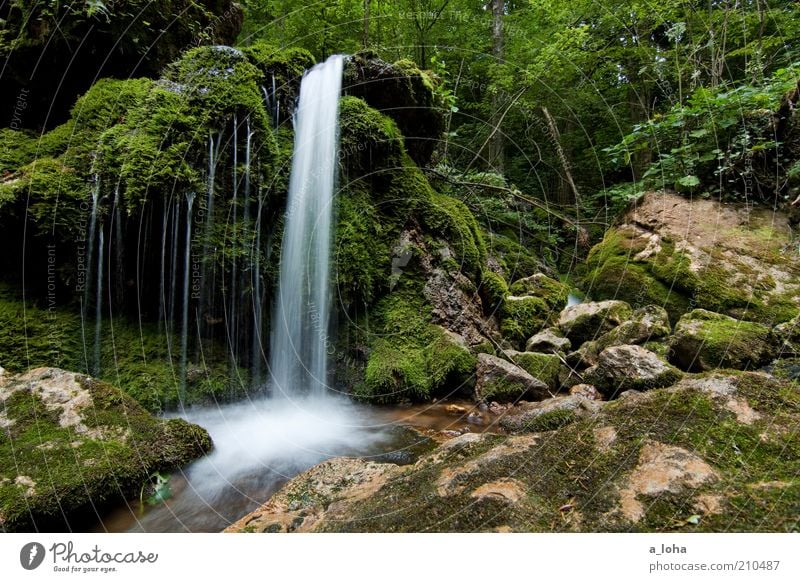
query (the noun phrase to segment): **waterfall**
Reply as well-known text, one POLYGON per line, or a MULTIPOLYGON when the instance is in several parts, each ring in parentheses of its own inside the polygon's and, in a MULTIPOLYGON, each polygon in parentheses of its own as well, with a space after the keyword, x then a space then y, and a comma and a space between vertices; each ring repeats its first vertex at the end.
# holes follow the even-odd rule
POLYGON ((231 232, 231 271, 229 293, 229 309, 227 325, 231 359, 231 371, 235 378, 238 362, 238 352, 237 307, 238 303, 237 290, 237 250, 238 238, 237 234, 238 222, 238 124, 237 115, 233 115, 232 151, 232 219, 230 224, 231 232))
POLYGON ((122 216, 121 205, 120 188, 119 183, 115 186, 114 201, 114 224, 113 228, 114 232, 115 256, 115 273, 113 287, 115 305, 122 306, 124 298, 125 279, 124 258, 124 239, 122 229, 122 216))
POLYGON ((191 271, 191 244, 192 222, 192 209, 195 197, 195 193, 187 193, 186 236, 184 250, 184 277, 182 299, 182 318, 180 354, 181 360, 181 370, 179 400, 182 406, 185 399, 187 372, 187 363, 188 331, 189 322, 188 317, 190 297, 189 291, 190 287, 191 271))
POLYGON ((103 280, 104 242, 104 233, 101 225, 99 232, 98 247, 96 293, 95 314, 94 356, 94 368, 92 372, 94 376, 99 376, 100 371, 101 349, 102 307, 103 280))
POLYGON ((309 393, 322 395, 327 384, 328 328, 330 315, 329 302, 329 273, 333 212, 333 192, 336 174, 336 158, 338 143, 338 108, 344 57, 336 54, 306 73, 302 81, 297 112, 294 148, 280 263, 280 276, 273 318, 270 351, 270 369, 273 380, 273 394, 287 396, 309 393))
MULTIPOLYGON (((97 174, 93 174, 93 185, 91 194, 92 201, 88 236, 88 251, 86 257, 87 262, 84 283, 82 306, 82 329, 85 329, 87 316, 87 311, 89 307, 90 290, 93 276, 94 254, 94 244, 97 220, 100 185, 100 181, 97 174)), ((84 334, 84 352, 85 356, 87 373, 91 373, 96 362, 89 363, 89 358, 86 348, 86 339, 84 334)))

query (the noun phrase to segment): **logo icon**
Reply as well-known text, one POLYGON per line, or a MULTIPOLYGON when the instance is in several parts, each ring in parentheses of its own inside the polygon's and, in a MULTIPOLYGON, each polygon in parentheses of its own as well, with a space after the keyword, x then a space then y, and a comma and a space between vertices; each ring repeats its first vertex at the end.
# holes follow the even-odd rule
POLYGON ((30 542, 23 546, 20 552, 20 562, 23 568, 27 570, 33 570, 40 566, 45 557, 45 549, 43 545, 37 542, 30 542))

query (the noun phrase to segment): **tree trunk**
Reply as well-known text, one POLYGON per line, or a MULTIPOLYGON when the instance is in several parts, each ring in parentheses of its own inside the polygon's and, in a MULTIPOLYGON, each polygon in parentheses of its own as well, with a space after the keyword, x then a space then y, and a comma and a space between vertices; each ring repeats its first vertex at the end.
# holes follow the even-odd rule
POLYGON ((364 6, 363 29, 363 34, 362 45, 364 49, 368 48, 369 42, 369 32, 370 14, 371 0, 364 0, 364 6))
MULTIPOLYGON (((499 173, 504 173, 504 136, 503 131, 497 129, 500 123, 499 119, 502 114, 503 104, 502 94, 495 90, 492 96, 492 114, 491 125, 496 129, 490 141, 488 153, 489 166, 499 173)), ((504 49, 503 18, 505 11, 505 0, 492 0, 492 51, 497 65, 502 65, 504 61, 504 49)))

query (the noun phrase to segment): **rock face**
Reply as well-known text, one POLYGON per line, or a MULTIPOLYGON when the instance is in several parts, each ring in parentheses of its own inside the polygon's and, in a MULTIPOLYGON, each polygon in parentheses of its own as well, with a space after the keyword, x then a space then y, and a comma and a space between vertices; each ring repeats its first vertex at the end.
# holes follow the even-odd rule
POLYGON ((670 342, 671 355, 670 360, 682 369, 692 371, 712 370, 718 368, 744 369, 757 367, 768 362, 776 353, 775 341, 768 327, 758 323, 742 321, 720 314, 698 309, 683 316, 678 323, 670 342))
POLYGON ((793 237, 787 214, 765 207, 726 203, 698 198, 690 199, 668 192, 650 192, 637 201, 635 206, 624 218, 622 224, 607 231, 604 240, 592 249, 587 259, 588 272, 584 279, 584 290, 595 298, 624 299, 636 307, 653 304, 665 307, 673 323, 694 307, 722 313, 741 319, 761 322, 771 326, 787 321, 798 314, 800 303, 800 266, 786 249, 791 247, 793 237))
POLYGON ((88 89, 97 78, 112 77, 123 79, 157 75, 166 64, 177 57, 183 49, 199 44, 201 33, 215 44, 232 44, 239 32, 244 17, 240 6, 228 0, 205 0, 177 5, 162 1, 142 3, 131 0, 120 0, 112 3, 61 4, 54 7, 37 4, 28 9, 12 6, 4 15, 4 35, 0 45, 0 58, 6 64, 2 77, 4 90, 0 99, 0 108, 4 113, 0 126, 9 126, 16 101, 22 100, 24 110, 17 121, 17 127, 37 128, 45 124, 51 127, 63 122, 76 97, 88 89), (53 83, 54 78, 60 79, 61 83, 53 83))
POLYGON ((663 361, 654 353, 638 345, 611 346, 599 354, 597 365, 590 368, 584 374, 585 378, 606 395, 613 396, 625 390, 646 390, 668 386, 674 383, 680 378, 681 374, 678 370, 663 361))
POLYGON ((83 375, 52 368, 38 368, 17 376, 2 375, 0 382, 0 530, 62 530, 87 507, 100 507, 138 491, 152 473, 177 467, 202 455, 213 446, 206 430, 179 419, 162 420, 152 417, 127 395, 108 384, 83 375))
POLYGON ((800 436, 796 429, 800 416, 800 393, 796 384, 780 381, 765 374, 733 372, 687 377, 671 388, 651 390, 603 404, 574 396, 513 407, 504 419, 527 415, 525 434, 500 435, 467 433, 452 439, 408 466, 378 465, 364 460, 332 459, 296 477, 262 507, 232 526, 229 531, 416 532, 526 531, 643 532, 717 532, 721 531, 782 532, 795 531, 800 490, 794 477, 800 470, 800 436), (750 409, 755 415, 741 415, 737 410, 750 409))
POLYGON ((607 332, 630 318, 632 312, 630 306, 626 302, 614 300, 582 303, 568 307, 562 311, 558 320, 558 327, 566 337, 570 339, 574 347, 578 346, 584 342, 594 339, 607 332))
POLYGON ((523 399, 541 400, 550 397, 548 385, 532 376, 527 372, 519 367, 496 356, 485 354, 478 354, 476 397, 480 400, 486 402, 494 401, 503 402, 512 402, 523 399))

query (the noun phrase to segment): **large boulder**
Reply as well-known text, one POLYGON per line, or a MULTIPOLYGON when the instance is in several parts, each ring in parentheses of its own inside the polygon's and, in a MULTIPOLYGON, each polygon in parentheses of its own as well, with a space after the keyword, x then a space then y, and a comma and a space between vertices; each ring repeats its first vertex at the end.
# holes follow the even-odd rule
POLYGON ((478 354, 476 396, 480 400, 486 402, 494 401, 501 402, 512 402, 520 400, 541 400, 551 396, 548 385, 517 366, 496 356, 488 354, 478 354))
POLYGON ((690 199, 668 192, 649 192, 639 199, 618 225, 608 230, 603 240, 589 252, 583 289, 595 299, 622 299, 637 307, 653 304, 665 307, 673 323, 692 308, 700 308, 726 314, 741 319, 761 322, 771 326, 790 320, 800 311, 800 276, 795 259, 785 249, 792 247, 793 236, 788 215, 769 206, 761 207, 746 203, 727 203, 697 197, 690 199))
POLYGON ((515 281, 509 288, 509 294, 505 298, 499 311, 502 335, 516 346, 521 346, 527 339, 553 322, 567 300, 568 290, 567 286, 541 273, 537 273, 529 277, 515 281))
POLYGON ((632 313, 630 305, 624 301, 608 300, 607 301, 582 303, 568 307, 561 312, 558 321, 558 327, 566 337, 570 339, 574 347, 586 341, 594 339, 607 332, 630 318, 632 313))
POLYGON ((585 371, 584 377, 606 395, 612 397, 626 390, 647 390, 669 386, 679 380, 682 374, 677 369, 661 360, 656 354, 638 345, 611 346, 599 354, 596 365, 585 371))
POLYGON ((96 509, 139 493, 154 472, 173 469, 202 455, 211 449, 211 439, 204 429, 180 419, 163 420, 153 417, 130 397, 109 384, 84 375, 53 368, 37 368, 17 376, 2 375, 0 381, 0 530, 64 530, 88 508, 96 509))
POLYGON ((693 371, 712 370, 718 368, 744 369, 757 367, 770 361, 776 355, 776 347, 774 338, 769 327, 758 323, 742 321, 725 315, 700 309, 696 309, 680 318, 670 342, 670 361, 684 370, 693 371))

